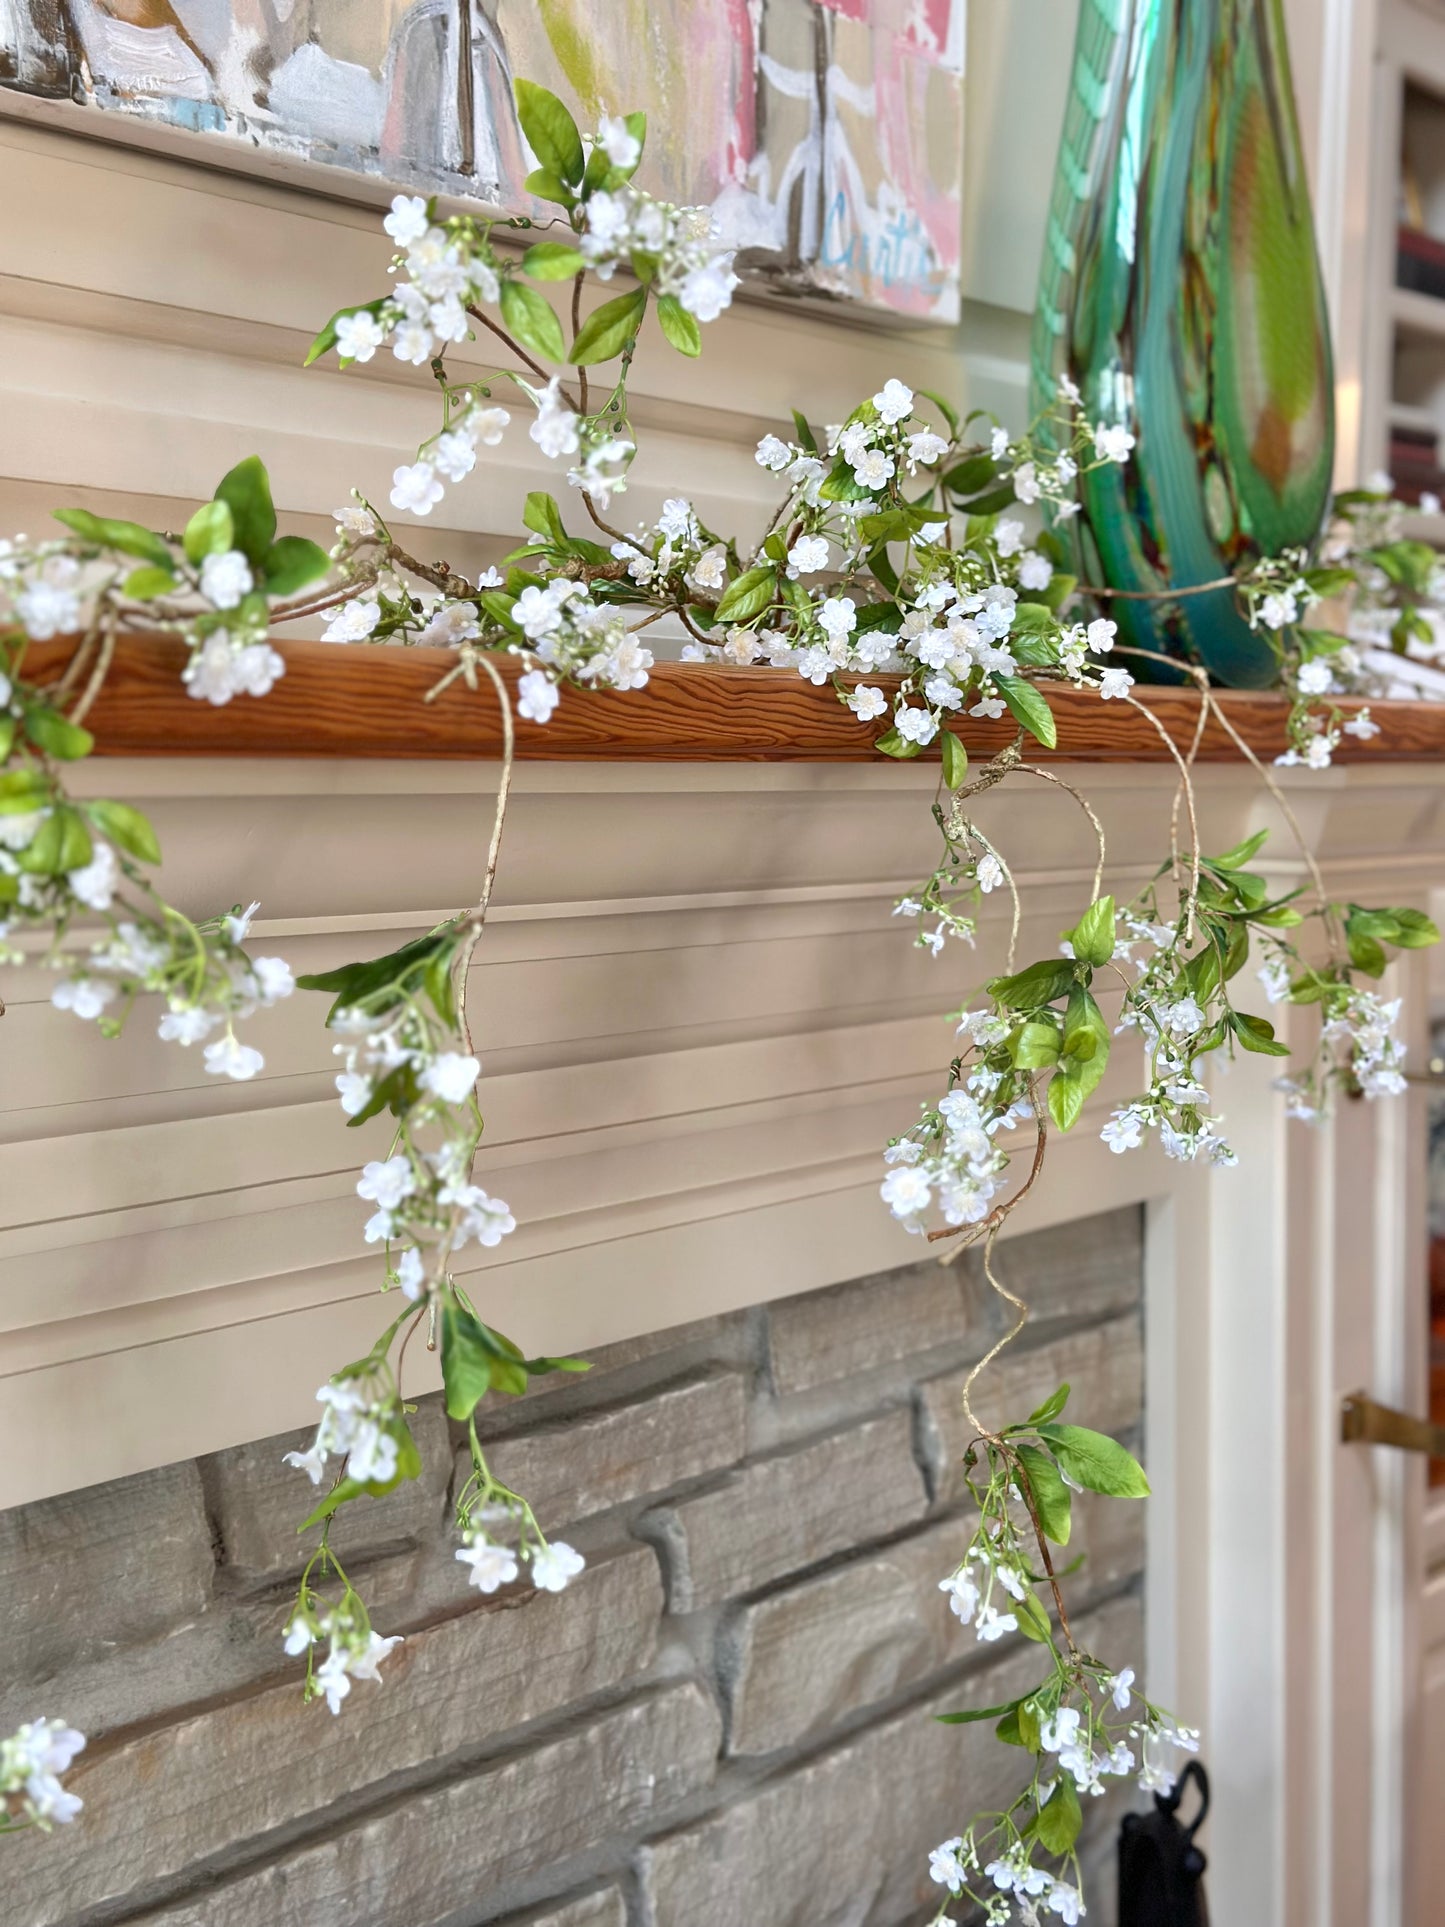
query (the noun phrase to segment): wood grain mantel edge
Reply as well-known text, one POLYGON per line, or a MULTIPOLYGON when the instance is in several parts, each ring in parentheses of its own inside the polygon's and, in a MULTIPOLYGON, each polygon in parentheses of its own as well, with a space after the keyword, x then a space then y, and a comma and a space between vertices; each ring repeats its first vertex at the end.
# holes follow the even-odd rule
MULTIPOLYGON (((264 699, 242 696, 219 708, 188 696, 180 680, 184 647, 172 638, 122 637, 105 683, 88 719, 100 754, 139 756, 252 756, 459 759, 496 757, 502 748, 498 708, 488 686, 473 694, 460 681, 434 702, 425 699, 455 659, 442 649, 278 642, 287 672, 264 699)), ((860 726, 828 688, 814 688, 791 671, 660 663, 645 688, 632 692, 563 690, 561 705, 546 727, 518 721, 517 754, 530 760, 871 762, 875 738, 887 724, 860 726)), ((1093 691, 1050 690, 1060 740, 1052 753, 1031 746, 1030 755, 1057 762, 1159 763, 1170 760, 1168 748, 1145 716, 1120 701, 1105 705, 1093 691)), ((1445 756, 1445 703, 1381 702, 1370 705, 1383 733, 1368 744, 1346 737, 1336 760, 1366 763, 1432 760, 1445 756)), ((1219 698, 1234 727, 1263 759, 1284 748, 1285 700, 1269 693, 1225 692, 1219 698)), ((1191 741, 1199 710, 1193 691, 1155 688, 1139 692, 1153 714, 1181 747, 1191 741)), ((1013 722, 962 718, 959 732, 975 757, 990 755, 1013 737, 1013 722)), ((26 661, 27 676, 47 681, 69 656, 69 643, 34 645, 26 661)), ((1200 746, 1200 761, 1227 763, 1242 759, 1224 731, 1211 723, 1200 746)), ((507 661, 503 671, 514 680, 519 666, 507 661)))

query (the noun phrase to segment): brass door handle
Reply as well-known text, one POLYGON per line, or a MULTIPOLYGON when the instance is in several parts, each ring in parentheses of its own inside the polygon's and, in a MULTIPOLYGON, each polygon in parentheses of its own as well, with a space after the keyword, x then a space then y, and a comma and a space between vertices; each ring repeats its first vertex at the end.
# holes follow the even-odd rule
POLYGON ((1341 1408, 1341 1437, 1342 1441, 1381 1444, 1445 1459, 1445 1427, 1410 1415, 1375 1401, 1361 1390, 1345 1396, 1341 1408))

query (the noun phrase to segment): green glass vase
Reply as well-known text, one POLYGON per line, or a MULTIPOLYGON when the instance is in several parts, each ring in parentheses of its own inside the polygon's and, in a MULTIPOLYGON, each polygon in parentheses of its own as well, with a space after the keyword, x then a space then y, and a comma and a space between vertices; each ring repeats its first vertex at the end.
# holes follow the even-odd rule
MULTIPOLYGON (((1137 439, 1130 459, 1081 476, 1081 513, 1058 524, 1082 581, 1135 592, 1185 588, 1236 573, 1259 556, 1313 543, 1325 517, 1333 458, 1333 396, 1329 334, 1279 0, 1080 0, 1074 67, 1051 204, 1032 348, 1032 406, 1036 415, 1054 405, 1058 379, 1067 372, 1081 390, 1089 420, 1127 427, 1137 439)), ((1277 661, 1266 636, 1252 632, 1228 587, 1195 596, 1107 603, 1125 642, 1203 664, 1224 684, 1257 688, 1275 679, 1277 661)))

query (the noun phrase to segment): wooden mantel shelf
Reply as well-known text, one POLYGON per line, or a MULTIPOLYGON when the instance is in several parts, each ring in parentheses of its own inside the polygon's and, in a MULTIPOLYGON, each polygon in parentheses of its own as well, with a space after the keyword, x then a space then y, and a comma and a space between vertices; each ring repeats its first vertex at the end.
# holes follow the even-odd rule
MULTIPOLYGON (((279 642, 287 674, 263 700, 241 697, 220 708, 189 698, 179 681, 184 649, 172 638, 122 638, 106 683, 88 718, 102 755, 261 756, 455 759, 496 757, 502 745, 498 709, 487 685, 475 696, 460 682, 430 704, 423 699, 455 661, 446 649, 279 642)), ((867 762, 886 722, 861 727, 826 688, 814 688, 789 671, 660 664, 643 690, 629 692, 564 690, 560 707, 546 727, 518 722, 518 755, 532 760, 867 762)), ((1056 761, 1156 763, 1171 760, 1160 735, 1137 709, 1062 687, 1049 693, 1058 724, 1058 749, 1030 752, 1056 761)), ((1336 760, 1365 762, 1433 760, 1445 755, 1445 703, 1379 702, 1369 705, 1383 732, 1367 744, 1346 737, 1336 760)), ((1284 747, 1285 701, 1272 693, 1227 692, 1219 699, 1231 722, 1259 756, 1270 759, 1284 747)), ((1192 740, 1199 704, 1192 690, 1152 688, 1140 692, 1150 711, 1182 748, 1192 740)), ((1014 724, 966 718, 959 732, 975 755, 989 755, 1011 740, 1014 724)), ((1222 729, 1212 722, 1198 751, 1204 762, 1235 762, 1241 754, 1222 729)), ((44 676, 58 668, 69 645, 41 644, 27 657, 27 672, 44 676)))

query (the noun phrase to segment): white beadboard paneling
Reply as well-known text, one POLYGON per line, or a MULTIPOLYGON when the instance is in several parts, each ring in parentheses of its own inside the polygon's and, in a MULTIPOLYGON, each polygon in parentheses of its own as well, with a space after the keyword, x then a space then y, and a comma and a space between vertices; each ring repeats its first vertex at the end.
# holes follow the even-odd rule
MULTIPOLYGON (((500 1323, 536 1348, 578 1347, 909 1260, 920 1251, 878 1204, 879 1146, 937 1093, 954 1038, 944 1014, 1005 959, 1008 905, 989 900, 976 953, 957 946, 940 963, 912 946, 890 903, 932 863, 931 773, 914 767, 525 765, 518 770, 495 920, 476 956, 474 991, 489 1129, 478 1169, 522 1221, 501 1249, 467 1254, 469 1284, 500 1323)), ((385 1129, 347 1130, 330 1091, 335 1065, 320 998, 302 993, 254 1023, 268 1069, 248 1086, 207 1079, 197 1054, 158 1043, 146 1010, 112 1043, 48 1004, 49 976, 37 959, 7 974, 0 1179, 0 1501, 12 1502, 303 1422, 320 1379, 385 1321, 353 1176, 385 1129), (147 1417, 75 1426, 81 1400, 105 1413, 143 1397, 147 1417)), ((75 772, 87 792, 133 795, 155 814, 166 852, 165 883, 191 908, 260 894, 257 942, 308 969, 387 949, 473 894, 496 776, 492 765, 139 759, 93 762, 75 772)), ((1296 803, 1342 890, 1394 869, 1401 895, 1445 841, 1439 772, 1369 765, 1294 781, 1296 803)), ((979 807, 1025 884, 1022 959, 1051 951, 1089 890, 1094 841, 1072 803, 1052 786, 1017 784, 979 807)), ((1058 1145, 1048 1200, 1022 1214, 1027 1225, 1159 1194, 1177 1175, 1155 1157, 1115 1159, 1097 1144, 1097 1122, 1137 1075, 1126 1046, 1078 1135, 1058 1145)), ((1081 772, 1110 834, 1110 885, 1129 895, 1152 871, 1173 787, 1166 767, 1081 772)), ((1207 845, 1225 848, 1266 816, 1252 778, 1214 767, 1198 783, 1207 845)))

